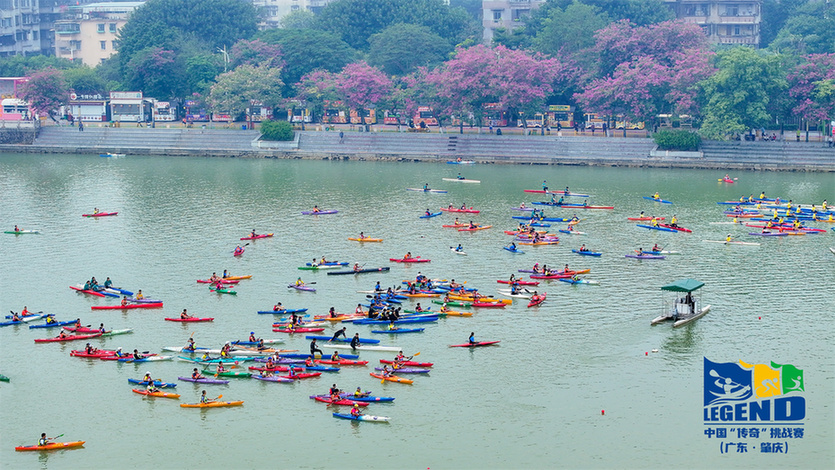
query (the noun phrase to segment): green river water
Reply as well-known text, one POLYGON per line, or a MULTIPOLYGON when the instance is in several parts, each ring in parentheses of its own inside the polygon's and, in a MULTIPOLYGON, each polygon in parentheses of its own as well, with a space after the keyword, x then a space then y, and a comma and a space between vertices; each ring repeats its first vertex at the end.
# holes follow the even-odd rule
MULTIPOLYGON (((521 166, 139 157, 4 155, 0 156, 0 226, 42 230, 41 235, 0 236, 4 280, 0 285, 0 310, 46 311, 63 320, 81 318, 82 323, 134 329, 134 334, 93 340, 93 346, 159 352, 163 346, 183 345, 192 332, 198 346, 220 347, 226 340, 245 339, 251 331, 264 338, 288 336, 270 331, 272 316, 255 314, 277 303, 322 315, 331 307, 350 313, 376 281, 392 286, 421 272, 433 278, 455 279, 497 296, 497 280, 536 263, 587 269, 600 286, 573 286, 552 280, 539 286, 549 299, 536 309, 519 300, 502 310, 482 309, 469 318, 451 317, 426 325, 424 333, 377 338, 436 364, 428 376, 415 377, 415 385, 383 384, 368 375, 372 365, 392 353, 362 352, 370 364, 287 385, 235 378, 224 387, 178 383, 179 400, 145 398, 131 392, 127 380, 148 372, 168 382, 191 372, 192 365, 178 361, 132 364, 71 358, 68 353, 85 342, 35 344, 32 339, 55 336, 58 330, 0 327, 0 372, 12 378, 0 386, 0 467, 5 468, 573 468, 752 468, 756 467, 831 468, 835 463, 835 369, 833 355, 835 303, 835 235, 830 224, 813 224, 829 233, 799 237, 752 238, 747 227, 709 223, 727 221, 716 202, 763 191, 802 203, 835 202, 835 176, 823 173, 736 173, 737 184, 721 184, 715 171, 542 166, 521 166), (747 438, 748 452, 736 452, 737 434, 723 440, 706 436, 703 415, 704 356, 713 361, 792 364, 804 370, 806 410, 803 438, 747 438), (563 236, 558 246, 524 247, 521 256, 501 249, 511 239, 501 231, 515 226, 510 207, 543 199, 522 189, 539 189, 546 178, 551 188, 589 192, 591 204, 614 205, 611 211, 577 211, 584 236, 563 236), (689 276, 705 282, 701 301, 714 307, 706 317, 679 329, 648 323, 662 311, 662 285, 689 276), (362 388, 397 399, 393 404, 371 404, 366 413, 391 417, 391 423, 360 423, 334 419, 329 408, 308 398, 335 383, 342 389, 362 388), (67 288, 93 276, 165 301, 163 310, 92 311, 89 306, 115 304, 116 300, 88 297, 67 288), (424 210, 465 203, 483 212, 459 218, 493 225, 493 229, 470 233, 441 228, 454 214, 419 220, 424 210), (389 273, 336 276, 296 268, 321 255, 371 267, 392 266, 389 273), (254 277, 237 285, 238 296, 216 295, 194 280, 225 270, 254 277), (641 211, 669 218, 674 213, 691 234, 648 231, 625 220, 641 211), (42 431, 63 441, 86 440, 84 449, 48 452, 14 452, 13 446, 34 444, 42 431), (203 387, 227 400, 245 400, 244 407, 202 410, 179 408, 178 403, 195 403, 203 387), (631 250, 656 244, 683 253, 658 262, 623 258, 631 250), (193 315, 215 317, 215 322, 184 325, 162 321, 185 308, 193 315), (236 243, 252 229, 276 237, 252 242, 240 259, 231 255, 236 243), (446 347, 466 341, 471 331, 480 340, 501 340, 500 346, 471 350, 446 347), (729 246, 702 242, 721 239, 729 233, 762 246, 729 246), (318 287, 315 294, 285 288, 300 275, 318 287), (416 266, 390 262, 408 252, 433 261, 416 266), (761 442, 788 442, 788 453, 760 453, 761 442), (605 254, 599 258, 580 257, 570 252, 582 243, 605 254), (346 239, 362 231, 385 242, 361 245, 346 239), (298 214, 316 204, 340 214, 314 217, 298 214), (676 204, 667 207, 641 198, 656 191, 676 204), (81 218, 95 207, 120 215, 98 219, 81 218), (426 183, 449 194, 405 192, 426 183), (460 172, 482 184, 442 182, 460 172), (455 256, 448 247, 461 243, 469 256, 455 256), (723 454, 721 442, 734 443, 732 451, 723 454)), ((300 334, 285 338, 284 348, 307 351, 309 342, 300 334)), ((348 326, 349 336, 376 337, 369 326, 348 326)), ((547 216, 571 215, 576 211, 546 207, 547 216)))

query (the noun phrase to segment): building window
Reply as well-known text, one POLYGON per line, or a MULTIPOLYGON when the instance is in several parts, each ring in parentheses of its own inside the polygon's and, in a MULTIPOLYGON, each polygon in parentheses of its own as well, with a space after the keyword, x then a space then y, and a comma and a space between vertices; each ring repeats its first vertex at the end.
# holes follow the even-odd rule
POLYGON ((495 22, 499 22, 502 20, 502 16, 503 10, 492 10, 493 21, 495 22))
POLYGON ((107 48, 107 42, 105 41, 100 41, 100 46, 101 50, 106 50, 107 48))
POLYGON ((291 11, 294 11, 299 10, 299 5, 291 5, 291 11))
POLYGON ((734 26, 733 30, 733 34, 734 36, 738 36, 741 35, 741 30, 740 26, 736 25, 738 26, 734 26))
POLYGON ((107 26, 109 26, 109 32, 112 33, 116 33, 117 31, 117 24, 115 23, 111 23, 107 26))
POLYGON ((105 33, 105 24, 97 24, 97 32, 100 33, 105 33))
POLYGON ((39 36, 39 31, 37 30, 33 30, 32 35, 33 40, 38 40, 39 36))
POLYGON ((118 41, 114 40, 112 41, 111 42, 111 49, 115 51, 116 50, 117 50, 118 45, 118 41))

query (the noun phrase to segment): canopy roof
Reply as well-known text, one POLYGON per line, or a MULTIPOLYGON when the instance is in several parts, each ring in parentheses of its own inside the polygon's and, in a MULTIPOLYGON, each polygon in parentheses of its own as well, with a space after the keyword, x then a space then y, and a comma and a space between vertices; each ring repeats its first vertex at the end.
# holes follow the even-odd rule
POLYGON ((661 290, 679 292, 691 292, 696 290, 704 286, 704 283, 693 279, 682 279, 661 287, 661 290))

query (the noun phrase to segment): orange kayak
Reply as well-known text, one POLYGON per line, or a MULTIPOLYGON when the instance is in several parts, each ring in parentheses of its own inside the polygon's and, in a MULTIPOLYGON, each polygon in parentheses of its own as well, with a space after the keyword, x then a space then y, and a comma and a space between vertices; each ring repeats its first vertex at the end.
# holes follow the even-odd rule
POLYGON ((413 380, 403 378, 395 376, 384 377, 383 375, 374 373, 370 373, 371 376, 379 379, 393 382, 397 383, 412 384, 413 380))
POLYGON ((84 446, 85 441, 76 441, 72 442, 62 442, 50 443, 46 445, 42 446, 38 445, 28 446, 21 446, 15 447, 15 451, 41 451, 72 448, 84 446))
POLYGON ((239 276, 228 276, 222 279, 224 281, 240 280, 249 279, 253 276, 251 275, 243 275, 239 276))
POLYGON ((206 403, 184 404, 180 404, 180 407, 189 408, 199 408, 222 407, 239 406, 243 405, 244 401, 233 401, 229 402, 212 402, 206 403))
POLYGON ((454 316, 472 316, 473 314, 472 312, 468 312, 456 311, 449 310, 447 311, 443 311, 439 312, 439 315, 454 316))
POLYGON ((359 239, 361 238, 348 238, 348 240, 362 242, 381 242, 384 240, 380 238, 370 238, 366 237, 366 238, 359 239))
POLYGON ((149 392, 144 390, 132 389, 133 392, 139 394, 143 395, 150 396, 165 398, 173 398, 175 399, 180 397, 180 395, 175 393, 163 392, 149 392))
MULTIPOLYGON (((495 303, 512 304, 512 299, 504 299, 484 297, 478 297, 477 301, 481 303, 495 303)), ((450 299, 467 301, 471 302, 475 300, 472 296, 466 296, 450 295, 450 299)))

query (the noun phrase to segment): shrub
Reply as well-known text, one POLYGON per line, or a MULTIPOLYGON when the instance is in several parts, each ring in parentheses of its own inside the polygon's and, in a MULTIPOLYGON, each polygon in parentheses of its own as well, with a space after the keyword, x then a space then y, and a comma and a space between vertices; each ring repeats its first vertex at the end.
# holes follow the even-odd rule
POLYGON ((701 142, 701 137, 696 133, 684 130, 661 130, 653 135, 654 142, 659 146, 659 150, 695 151, 697 151, 701 142))
POLYGON ((283 121, 275 121, 267 120, 262 123, 261 128, 261 132, 263 140, 278 141, 290 141, 294 139, 294 131, 292 126, 289 122, 283 121))

